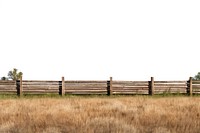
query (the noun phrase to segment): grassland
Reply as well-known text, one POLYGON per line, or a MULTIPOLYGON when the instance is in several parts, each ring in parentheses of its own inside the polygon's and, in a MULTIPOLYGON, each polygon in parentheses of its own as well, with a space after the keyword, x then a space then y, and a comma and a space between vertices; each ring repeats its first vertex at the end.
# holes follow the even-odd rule
POLYGON ((200 97, 186 97, 182 96, 178 97, 153 97, 135 96, 133 97, 129 96, 125 97, 121 97, 81 97, 49 98, 4 98, 0 99, 0 132, 23 133, 63 133, 67 132, 71 133, 75 133, 79 132, 84 133, 156 133, 200 133, 200 97))

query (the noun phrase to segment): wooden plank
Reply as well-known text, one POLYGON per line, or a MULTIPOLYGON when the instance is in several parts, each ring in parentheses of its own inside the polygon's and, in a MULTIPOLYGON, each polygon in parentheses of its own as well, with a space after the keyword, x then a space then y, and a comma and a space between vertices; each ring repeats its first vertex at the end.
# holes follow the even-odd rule
POLYGON ((195 92, 192 94, 200 94, 200 92, 195 92))
POLYGON ((113 85, 113 88, 149 88, 149 86, 119 86, 113 85))
POLYGON ((38 94, 48 94, 52 93, 59 94, 59 92, 57 91, 47 91, 49 92, 45 91, 24 91, 23 94, 35 94, 33 93, 38 94))
POLYGON ((45 93, 52 92, 60 92, 57 90, 25 90, 22 92, 47 92, 45 93))
POLYGON ((16 83, 16 81, 12 80, 0 80, 0 83, 16 83))
POLYGON ((84 95, 106 95, 108 93, 106 92, 101 92, 99 93, 95 92, 97 93, 85 92, 67 92, 64 94, 71 94, 84 95))
POLYGON ((76 90, 78 91, 70 90, 65 91, 68 92, 77 92, 84 93, 82 92, 89 93, 99 93, 108 92, 104 90, 97 90, 93 91, 89 90, 76 90))
POLYGON ((21 84, 26 85, 62 85, 58 82, 59 83, 54 82, 56 83, 52 83, 40 82, 33 82, 27 83, 29 82, 25 83, 24 82, 21 84))
POLYGON ((78 86, 80 87, 66 87, 66 89, 76 89, 74 90, 79 89, 107 89, 107 87, 86 87, 88 86, 84 87, 78 86))
POLYGON ((187 90, 185 88, 184 90, 180 89, 176 89, 172 90, 154 90, 158 92, 159 91, 167 92, 171 92, 178 91, 187 92, 187 90))
POLYGON ((23 88, 23 90, 36 90, 34 91, 41 90, 47 90, 45 91, 51 90, 55 90, 59 91, 59 89, 57 88, 50 88, 52 89, 44 88, 40 89, 32 88, 23 88))
POLYGON ((45 87, 47 88, 41 87, 43 88, 37 87, 28 87, 30 88, 27 87, 22 88, 25 90, 32 90, 30 89, 35 90, 59 90, 59 88, 57 87, 45 87))
POLYGON ((64 90, 107 90, 107 88, 67 88, 64 90))
POLYGON ((0 90, 0 92, 17 92, 17 90, 0 90))
POLYGON ((149 87, 149 85, 142 84, 138 85, 131 85, 123 84, 125 85, 119 84, 113 84, 113 87, 149 87))
POLYGON ((0 85, 0 87, 4 88, 9 87, 15 87, 16 89, 16 85, 0 85))
POLYGON ((68 90, 65 92, 107 92, 107 90, 75 90, 77 91, 72 90, 68 90))
POLYGON ((192 85, 193 88, 197 88, 200 89, 200 85, 192 85))
POLYGON ((113 82, 113 84, 120 85, 148 85, 150 84, 146 82, 144 83, 117 83, 113 82))
POLYGON ((200 86, 200 84, 192 84, 192 85, 196 86, 194 85, 199 86, 200 86))
POLYGON ((133 92, 146 91, 148 92, 148 90, 112 90, 116 92, 119 91, 124 91, 124 92, 128 91, 133 92))
POLYGON ((58 82, 60 81, 52 80, 23 80, 23 82, 50 82, 48 83, 53 82, 58 82))
POLYGON ((171 84, 167 83, 157 83, 153 85, 158 86, 187 86, 187 84, 185 83, 176 83, 178 84, 174 83, 169 83, 171 84))
POLYGON ((187 83, 187 81, 154 81, 155 85, 157 83, 187 83))
POLYGON ((93 80, 95 81, 91 80, 81 80, 83 81, 79 80, 75 81, 77 80, 72 81, 74 80, 69 81, 71 80, 67 81, 65 81, 65 84, 74 83, 107 83, 107 81, 97 81, 93 80))
POLYGON ((140 84, 143 83, 141 84, 145 83, 148 84, 148 81, 115 81, 117 80, 113 81, 113 84, 138 84, 136 83, 140 84))
POLYGON ((72 85, 66 84, 65 85, 66 88, 71 87, 101 87, 99 88, 103 87, 107 87, 107 84, 76 84, 72 85))
POLYGON ((192 80, 192 83, 200 83, 200 80, 192 80))
POLYGON ((179 86, 173 86, 175 87, 165 86, 161 87, 157 86, 159 87, 155 87, 155 89, 187 89, 187 87, 181 86, 183 87, 179 86))
POLYGON ((148 90, 150 88, 146 87, 141 87, 143 88, 135 87, 126 87, 122 88, 118 87, 113 87, 113 90, 148 90))
POLYGON ((186 93, 188 91, 184 90, 155 90, 155 92, 185 92, 186 93))
POLYGON ((119 94, 124 95, 128 95, 129 94, 130 95, 135 94, 133 95, 146 94, 148 95, 148 92, 113 92, 113 94, 117 94, 121 95, 119 94))
POLYGON ((15 81, 14 83, 12 82, 8 82, 10 83, 0 83, 0 85, 16 85, 15 81))
POLYGON ((37 90, 35 91, 40 90, 48 90, 46 91, 51 90, 55 90, 59 91, 59 89, 57 88, 49 88, 51 89, 45 88, 40 89, 32 88, 23 88, 23 90, 37 90))
POLYGON ((8 87, 10 88, 7 87, 5 88, 0 88, 0 90, 16 90, 16 87, 8 87))
POLYGON ((23 85, 23 87, 41 87, 39 88, 44 87, 44 88, 47 87, 58 87, 59 89, 59 86, 57 85, 23 85))
MULTIPOLYGON (((169 93, 172 94, 186 94, 186 92, 171 92, 173 93, 169 93)), ((155 92, 155 94, 164 94, 169 92, 155 92)))
POLYGON ((150 84, 148 83, 113 83, 113 85, 117 85, 124 86, 124 85, 129 86, 148 86, 150 84))
POLYGON ((164 88, 162 89, 171 88, 172 89, 177 88, 181 88, 186 89, 188 87, 184 86, 172 86, 174 87, 170 86, 161 86, 163 87, 159 86, 156 86, 155 89, 160 89, 164 88))

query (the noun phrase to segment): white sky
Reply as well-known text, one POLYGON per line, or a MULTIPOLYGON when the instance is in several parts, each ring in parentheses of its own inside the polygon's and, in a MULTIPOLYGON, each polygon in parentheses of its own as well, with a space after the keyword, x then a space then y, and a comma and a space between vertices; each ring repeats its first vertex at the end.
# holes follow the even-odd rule
POLYGON ((24 73, 23 79, 42 80, 60 80, 63 75, 66 80, 107 80, 111 76, 116 80, 150 80, 150 76, 154 76, 156 80, 186 80, 200 71, 199 47, 200 45, 200 0, 0 0, 0 77, 7 76, 8 71, 14 68, 18 69, 24 73))

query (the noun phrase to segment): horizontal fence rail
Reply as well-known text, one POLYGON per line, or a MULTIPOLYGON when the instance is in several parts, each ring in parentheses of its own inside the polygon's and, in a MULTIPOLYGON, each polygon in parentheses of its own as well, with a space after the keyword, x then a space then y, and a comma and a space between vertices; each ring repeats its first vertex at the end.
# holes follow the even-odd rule
POLYGON ((61 81, 52 81, 46 80, 48 81, 40 80, 22 80, 22 77, 21 79, 16 81, 4 80, 0 80, 0 94, 19 94, 17 95, 21 96, 24 94, 59 94, 63 96, 63 95, 68 94, 100 94, 105 95, 120 94, 124 95, 129 94, 134 94, 138 95, 140 94, 144 95, 165 94, 175 94, 173 93, 187 94, 191 96, 194 94, 200 94, 200 81, 196 80, 192 80, 192 78, 186 81, 154 81, 154 79, 152 76, 150 81, 121 81, 113 80, 111 76, 109 80, 100 81, 88 80, 83 80, 85 81, 77 80, 78 81, 65 80, 63 76, 61 81))

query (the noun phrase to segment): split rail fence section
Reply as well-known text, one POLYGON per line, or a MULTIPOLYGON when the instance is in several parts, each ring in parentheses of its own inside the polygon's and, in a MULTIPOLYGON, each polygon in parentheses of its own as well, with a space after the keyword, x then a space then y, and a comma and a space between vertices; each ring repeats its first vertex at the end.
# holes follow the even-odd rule
POLYGON ((200 94, 200 81, 192 80, 192 78, 191 78, 187 81, 154 81, 154 77, 151 77, 151 81, 118 81, 112 80, 112 76, 107 82, 107 80, 103 81, 65 81, 63 76, 61 81, 52 81, 30 80, 23 80, 11 81, 7 80, 7 81, 0 80, 0 94, 19 94, 17 95, 21 96, 24 94, 59 94, 63 96, 63 95, 68 94, 103 94, 107 95, 118 94, 134 94, 138 95, 141 94, 145 95, 163 94, 167 93, 168 94, 178 93, 191 95, 196 94, 200 94))

